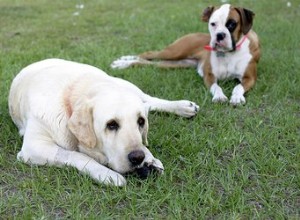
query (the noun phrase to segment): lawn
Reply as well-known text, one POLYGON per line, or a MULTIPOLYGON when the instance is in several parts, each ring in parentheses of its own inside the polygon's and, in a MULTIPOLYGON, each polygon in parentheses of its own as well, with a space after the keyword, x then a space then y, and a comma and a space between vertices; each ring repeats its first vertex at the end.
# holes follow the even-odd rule
MULTIPOLYGON (((194 69, 160 69, 153 67, 146 67, 117 70, 110 69, 110 63, 121 55, 136 54, 147 50, 160 49, 182 35, 198 31, 207 32, 207 24, 199 22, 200 12, 209 5, 219 5, 221 1, 207 1, 191 0, 187 1, 131 0, 51 0, 0 0, 0 186, 0 219, 182 219, 300 219, 300 49, 299 45, 300 27, 299 23, 300 5, 299 0, 290 0, 290 8, 286 0, 271 1, 267 0, 238 0, 229 1, 233 4, 251 9, 256 13, 254 28, 260 37, 262 46, 262 58, 259 64, 257 85, 246 95, 247 105, 235 108, 227 104, 212 104, 210 95, 203 82, 194 69), (57 57, 86 63, 99 67, 110 74, 133 82, 146 92, 152 95, 168 99, 187 99, 197 102, 201 108, 198 116, 190 120, 163 113, 154 113, 149 116, 150 125, 149 140, 150 149, 163 163, 165 167, 164 175, 143 180, 130 176, 126 187, 120 188, 101 185, 71 168, 64 168, 29 166, 16 160, 16 156, 21 147, 22 141, 8 113, 7 98, 11 81, 20 69, 31 63, 50 57, 57 57)), ((236 83, 230 81, 221 83, 228 96, 236 83)))

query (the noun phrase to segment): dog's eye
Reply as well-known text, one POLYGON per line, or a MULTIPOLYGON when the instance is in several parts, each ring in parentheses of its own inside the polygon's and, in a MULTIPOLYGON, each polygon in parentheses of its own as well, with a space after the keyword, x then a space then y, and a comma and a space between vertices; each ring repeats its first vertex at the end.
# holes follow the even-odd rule
POLYGON ((216 23, 215 22, 211 22, 210 24, 212 27, 216 26, 216 23))
POLYGON ((227 21, 226 26, 229 31, 232 32, 234 31, 237 25, 237 22, 231 19, 227 21))
POLYGON ((117 131, 119 128, 119 124, 114 120, 110 121, 109 121, 106 126, 108 130, 113 130, 117 131))
POLYGON ((145 124, 145 119, 143 117, 139 117, 137 122, 140 127, 143 127, 145 124))

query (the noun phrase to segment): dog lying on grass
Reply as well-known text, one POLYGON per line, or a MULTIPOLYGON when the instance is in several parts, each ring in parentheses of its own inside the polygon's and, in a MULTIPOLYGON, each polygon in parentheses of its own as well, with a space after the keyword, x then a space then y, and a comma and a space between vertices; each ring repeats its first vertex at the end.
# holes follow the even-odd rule
POLYGON ((199 108, 195 103, 186 100, 176 101, 168 101, 147 95, 134 85, 127 81, 110 76, 98 68, 88 65, 57 59, 48 59, 30 65, 23 69, 15 78, 12 83, 9 96, 9 108, 10 114, 20 133, 23 137, 23 147, 16 158, 30 164, 61 166, 65 165, 75 167, 80 171, 88 174, 98 182, 120 186, 125 185, 126 181, 122 174, 136 172, 142 177, 147 177, 151 170, 162 174, 164 167, 160 160, 155 158, 147 147, 148 118, 148 112, 153 110, 171 112, 184 117, 192 117, 196 115, 199 108))
POLYGON ((219 7, 209 7, 205 9, 202 16, 202 20, 208 23, 208 27, 210 34, 202 33, 195 33, 184 36, 162 50, 145 52, 137 56, 124 56, 114 61, 110 67, 120 69, 140 65, 154 65, 167 68, 174 67, 195 67, 213 96, 212 102, 225 102, 229 99, 223 92, 222 88, 218 85, 218 80, 229 78, 236 78, 241 82, 234 87, 230 100, 231 105, 236 105, 245 104, 246 100, 243 94, 254 86, 257 76, 257 64, 260 58, 260 47, 259 40, 255 32, 251 29, 253 24, 254 12, 244 8, 234 7, 228 4, 225 4, 219 7))

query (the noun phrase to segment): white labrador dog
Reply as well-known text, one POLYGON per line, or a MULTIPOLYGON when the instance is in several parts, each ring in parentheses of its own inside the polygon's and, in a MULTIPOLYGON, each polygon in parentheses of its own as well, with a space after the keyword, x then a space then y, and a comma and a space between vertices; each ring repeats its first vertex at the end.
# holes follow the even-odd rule
POLYGON ((199 107, 194 103, 186 100, 176 101, 170 101, 152 97, 144 93, 134 85, 127 81, 109 76, 101 70, 89 65, 57 59, 48 59, 30 65, 22 70, 15 78, 12 83, 9 96, 9 108, 12 119, 19 129, 20 134, 24 136, 22 148, 17 157, 18 159, 30 164, 45 165, 45 164, 59 166, 68 165, 76 168, 80 171, 88 174, 98 182, 120 186, 127 183, 122 174, 139 170, 141 176, 147 176, 150 170, 155 170, 162 174, 164 168, 160 160, 156 159, 147 148, 148 119, 147 119, 148 111, 153 110, 172 112, 184 117, 191 117, 196 115, 199 107))

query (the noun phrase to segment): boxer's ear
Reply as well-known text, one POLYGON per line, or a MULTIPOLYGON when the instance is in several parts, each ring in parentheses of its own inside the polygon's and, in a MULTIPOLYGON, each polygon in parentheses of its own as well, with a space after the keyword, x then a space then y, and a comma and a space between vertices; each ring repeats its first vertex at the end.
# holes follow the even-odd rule
POLYGON ((254 16, 255 16, 254 12, 253 12, 250 10, 243 8, 235 8, 239 14, 241 18, 241 26, 242 32, 243 34, 247 34, 250 30, 252 28, 253 20, 254 16))
POLYGON ((203 11, 202 16, 202 21, 207 22, 208 22, 211 15, 214 10, 214 8, 215 7, 211 6, 209 7, 208 7, 203 11))

